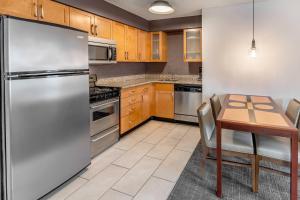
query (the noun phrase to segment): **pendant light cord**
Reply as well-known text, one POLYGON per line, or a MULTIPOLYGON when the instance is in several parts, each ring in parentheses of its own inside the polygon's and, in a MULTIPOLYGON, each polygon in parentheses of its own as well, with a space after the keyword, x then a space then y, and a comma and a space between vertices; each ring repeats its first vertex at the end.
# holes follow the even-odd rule
POLYGON ((254 5, 254 0, 253 1, 253 41, 254 39, 254 33, 255 29, 254 31, 255 23, 255 17, 254 16, 255 12, 254 8, 255 10, 254 5))

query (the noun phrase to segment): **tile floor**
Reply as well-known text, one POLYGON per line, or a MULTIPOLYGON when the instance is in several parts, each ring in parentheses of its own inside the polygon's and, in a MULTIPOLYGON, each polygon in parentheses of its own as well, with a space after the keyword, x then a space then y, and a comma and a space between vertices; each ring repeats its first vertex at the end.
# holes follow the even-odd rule
POLYGON ((162 200, 167 199, 176 182, 195 148, 200 138, 199 130, 196 126, 192 126, 179 124, 156 121, 149 121, 149 122, 125 136, 116 144, 92 160, 91 165, 82 173, 68 182, 46 197, 47 200, 162 200))

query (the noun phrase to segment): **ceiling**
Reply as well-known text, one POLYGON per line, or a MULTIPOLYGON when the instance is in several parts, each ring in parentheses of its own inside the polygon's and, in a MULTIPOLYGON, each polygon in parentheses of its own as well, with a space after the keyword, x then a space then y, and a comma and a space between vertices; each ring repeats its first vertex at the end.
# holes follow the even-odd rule
POLYGON ((165 15, 158 15, 150 13, 148 9, 154 0, 104 0, 110 3, 121 8, 141 17, 147 20, 154 20, 171 18, 191 16, 200 15, 202 8, 217 7, 241 3, 252 2, 252 0, 168 0, 171 5, 175 8, 175 12, 171 14, 165 15))

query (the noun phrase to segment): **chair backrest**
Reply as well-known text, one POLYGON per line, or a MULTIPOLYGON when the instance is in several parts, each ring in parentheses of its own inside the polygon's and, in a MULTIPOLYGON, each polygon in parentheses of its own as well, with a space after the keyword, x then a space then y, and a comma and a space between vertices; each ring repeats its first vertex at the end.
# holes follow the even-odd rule
POLYGON ((215 124, 213 116, 211 107, 209 104, 205 103, 203 103, 197 110, 199 123, 200 129, 201 138, 204 138, 206 145, 208 144, 215 130, 215 124))
POLYGON ((212 111, 215 122, 217 121, 217 119, 222 107, 221 104, 219 97, 214 94, 210 99, 211 107, 212 107, 212 111))
POLYGON ((287 108, 286 113, 287 116, 298 129, 300 128, 299 125, 300 127, 300 121, 299 123, 300 117, 300 102, 298 100, 294 99, 290 101, 287 108))

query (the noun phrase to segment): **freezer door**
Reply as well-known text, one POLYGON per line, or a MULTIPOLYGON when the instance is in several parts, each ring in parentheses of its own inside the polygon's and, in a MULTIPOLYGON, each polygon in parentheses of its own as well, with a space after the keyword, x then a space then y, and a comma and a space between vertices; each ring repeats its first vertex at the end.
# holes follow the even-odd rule
POLYGON ((11 18, 5 18, 5 32, 4 36, 5 50, 5 72, 16 72, 39 71, 65 70, 74 69, 88 69, 88 34, 86 33, 56 26, 41 23, 22 20, 11 18))
POLYGON ((79 75, 77 76, 55 76, 47 78, 10 80, 5 80, 6 102, 6 130, 7 160, 8 178, 8 190, 9 199, 14 200, 30 200, 37 199, 55 188, 76 174, 90 163, 90 146, 89 123, 89 94, 88 87, 89 79, 88 75, 79 75))

